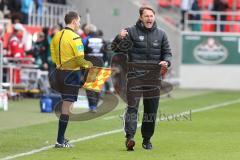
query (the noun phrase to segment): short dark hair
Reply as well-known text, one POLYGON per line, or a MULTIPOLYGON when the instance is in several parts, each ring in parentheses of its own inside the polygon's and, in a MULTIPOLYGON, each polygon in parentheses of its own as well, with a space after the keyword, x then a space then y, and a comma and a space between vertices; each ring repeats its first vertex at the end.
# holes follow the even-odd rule
POLYGON ((154 14, 155 16, 155 12, 151 7, 146 5, 147 6, 144 6, 140 7, 139 12, 140 16, 142 16, 142 15, 145 9, 146 10, 151 10, 154 14))
POLYGON ((65 15, 64 20, 66 25, 71 23, 74 19, 78 19, 79 16, 77 12, 71 11, 69 12, 65 15))

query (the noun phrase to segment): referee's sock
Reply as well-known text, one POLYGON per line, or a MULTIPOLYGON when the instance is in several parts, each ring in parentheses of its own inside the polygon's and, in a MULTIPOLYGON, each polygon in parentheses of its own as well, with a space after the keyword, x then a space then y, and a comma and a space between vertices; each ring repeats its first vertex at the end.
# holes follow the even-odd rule
POLYGON ((63 114, 61 114, 59 120, 58 133, 57 142, 60 144, 64 143, 64 137, 65 133, 68 123, 69 119, 69 115, 63 114))

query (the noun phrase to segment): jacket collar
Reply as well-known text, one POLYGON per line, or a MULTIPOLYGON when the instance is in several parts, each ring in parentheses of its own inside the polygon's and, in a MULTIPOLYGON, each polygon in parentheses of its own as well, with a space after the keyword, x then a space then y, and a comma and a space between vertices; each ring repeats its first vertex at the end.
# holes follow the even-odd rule
POLYGON ((64 29, 70 30, 74 32, 75 32, 72 28, 66 27, 64 29))

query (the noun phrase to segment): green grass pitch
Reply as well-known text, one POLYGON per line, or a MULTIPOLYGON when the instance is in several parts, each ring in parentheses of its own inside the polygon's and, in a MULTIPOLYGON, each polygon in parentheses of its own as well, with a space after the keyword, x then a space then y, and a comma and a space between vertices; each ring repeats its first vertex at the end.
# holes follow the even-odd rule
MULTIPOLYGON (((141 146, 142 141, 139 127, 135 138, 136 140, 135 152, 127 152, 124 145, 124 134, 121 130, 122 126, 122 122, 120 116, 123 112, 125 106, 123 102, 120 102, 118 107, 113 111, 99 118, 83 122, 70 122, 67 130, 66 135, 70 140, 81 140, 72 144, 76 147, 69 149, 57 149, 50 147, 43 151, 28 155, 18 157, 13 159, 22 160, 123 160, 127 159, 136 160, 223 160, 239 160, 240 156, 240 91, 183 90, 174 90, 172 93, 172 98, 161 98, 160 105, 160 113, 166 115, 177 114, 186 111, 192 111, 188 118, 183 118, 179 120, 174 119, 165 121, 159 121, 156 125, 155 135, 152 139, 153 146, 153 150, 149 151, 143 150, 141 146), (107 131, 116 131, 115 133, 106 134, 107 131), (204 110, 197 110, 205 107, 210 107, 204 110), (83 139, 90 136, 93 136, 87 139, 83 139), (107 135, 101 135, 103 132, 107 135), (102 136, 96 136, 97 134, 102 136)), ((54 144, 56 139, 58 121, 54 114, 40 114, 39 101, 35 99, 27 99, 16 102, 9 102, 9 112, 0 111, 0 160, 7 157, 29 152, 40 149, 46 146, 50 146, 54 144)), ((142 110, 142 106, 140 106, 140 111, 142 110)), ((140 117, 139 123, 142 121, 140 117)))

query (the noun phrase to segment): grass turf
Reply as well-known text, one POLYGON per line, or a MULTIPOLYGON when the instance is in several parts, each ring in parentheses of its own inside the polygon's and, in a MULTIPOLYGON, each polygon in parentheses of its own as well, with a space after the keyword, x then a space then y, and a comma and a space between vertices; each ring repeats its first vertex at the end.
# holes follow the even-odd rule
MULTIPOLYGON (((45 159, 94 159, 98 160, 105 159, 162 159, 176 160, 187 159, 191 160, 200 159, 238 159, 240 156, 240 148, 239 144, 240 138, 239 115, 240 111, 239 104, 234 104, 225 107, 192 114, 192 121, 187 120, 183 121, 169 121, 157 123, 155 134, 152 140, 154 147, 153 151, 144 151, 141 147, 141 137, 138 129, 136 137, 137 146, 135 152, 129 153, 125 151, 124 144, 124 134, 121 132, 75 143, 75 148, 66 150, 52 149, 31 155, 18 158, 19 159, 34 159, 38 160, 45 159)), ((53 114, 36 114, 38 107, 31 111, 31 107, 34 103, 37 104, 36 100, 28 100, 21 102, 25 104, 16 106, 10 103, 10 111, 17 111, 17 107, 26 107, 25 113, 18 112, 20 117, 24 114, 31 114, 25 117, 25 125, 17 124, 11 127, 0 130, 0 158, 35 149, 54 144, 56 136, 57 126, 57 120, 53 114), (34 123, 27 123, 28 117, 33 118, 34 123), (42 116, 46 116, 43 121, 42 116), (40 123, 37 119, 41 119, 40 123)), ((179 96, 173 96, 173 99, 163 100, 160 106, 161 113, 177 113, 188 110, 207 106, 237 99, 239 98, 240 92, 231 92, 227 91, 215 92, 200 92, 196 94, 197 91, 185 91, 180 90, 172 93, 179 96), (182 96, 185 92, 187 96, 182 96)), ((123 123, 119 117, 122 113, 124 104, 120 103, 119 107, 114 111, 100 118, 84 122, 70 122, 67 132, 67 137, 74 139, 103 132, 121 128, 123 123), (103 118, 110 116, 114 116, 109 121, 103 118)), ((7 119, 3 124, 2 117, 3 114, 12 114, 12 112, 0 112, 1 120, 0 126, 7 124, 7 119)))

